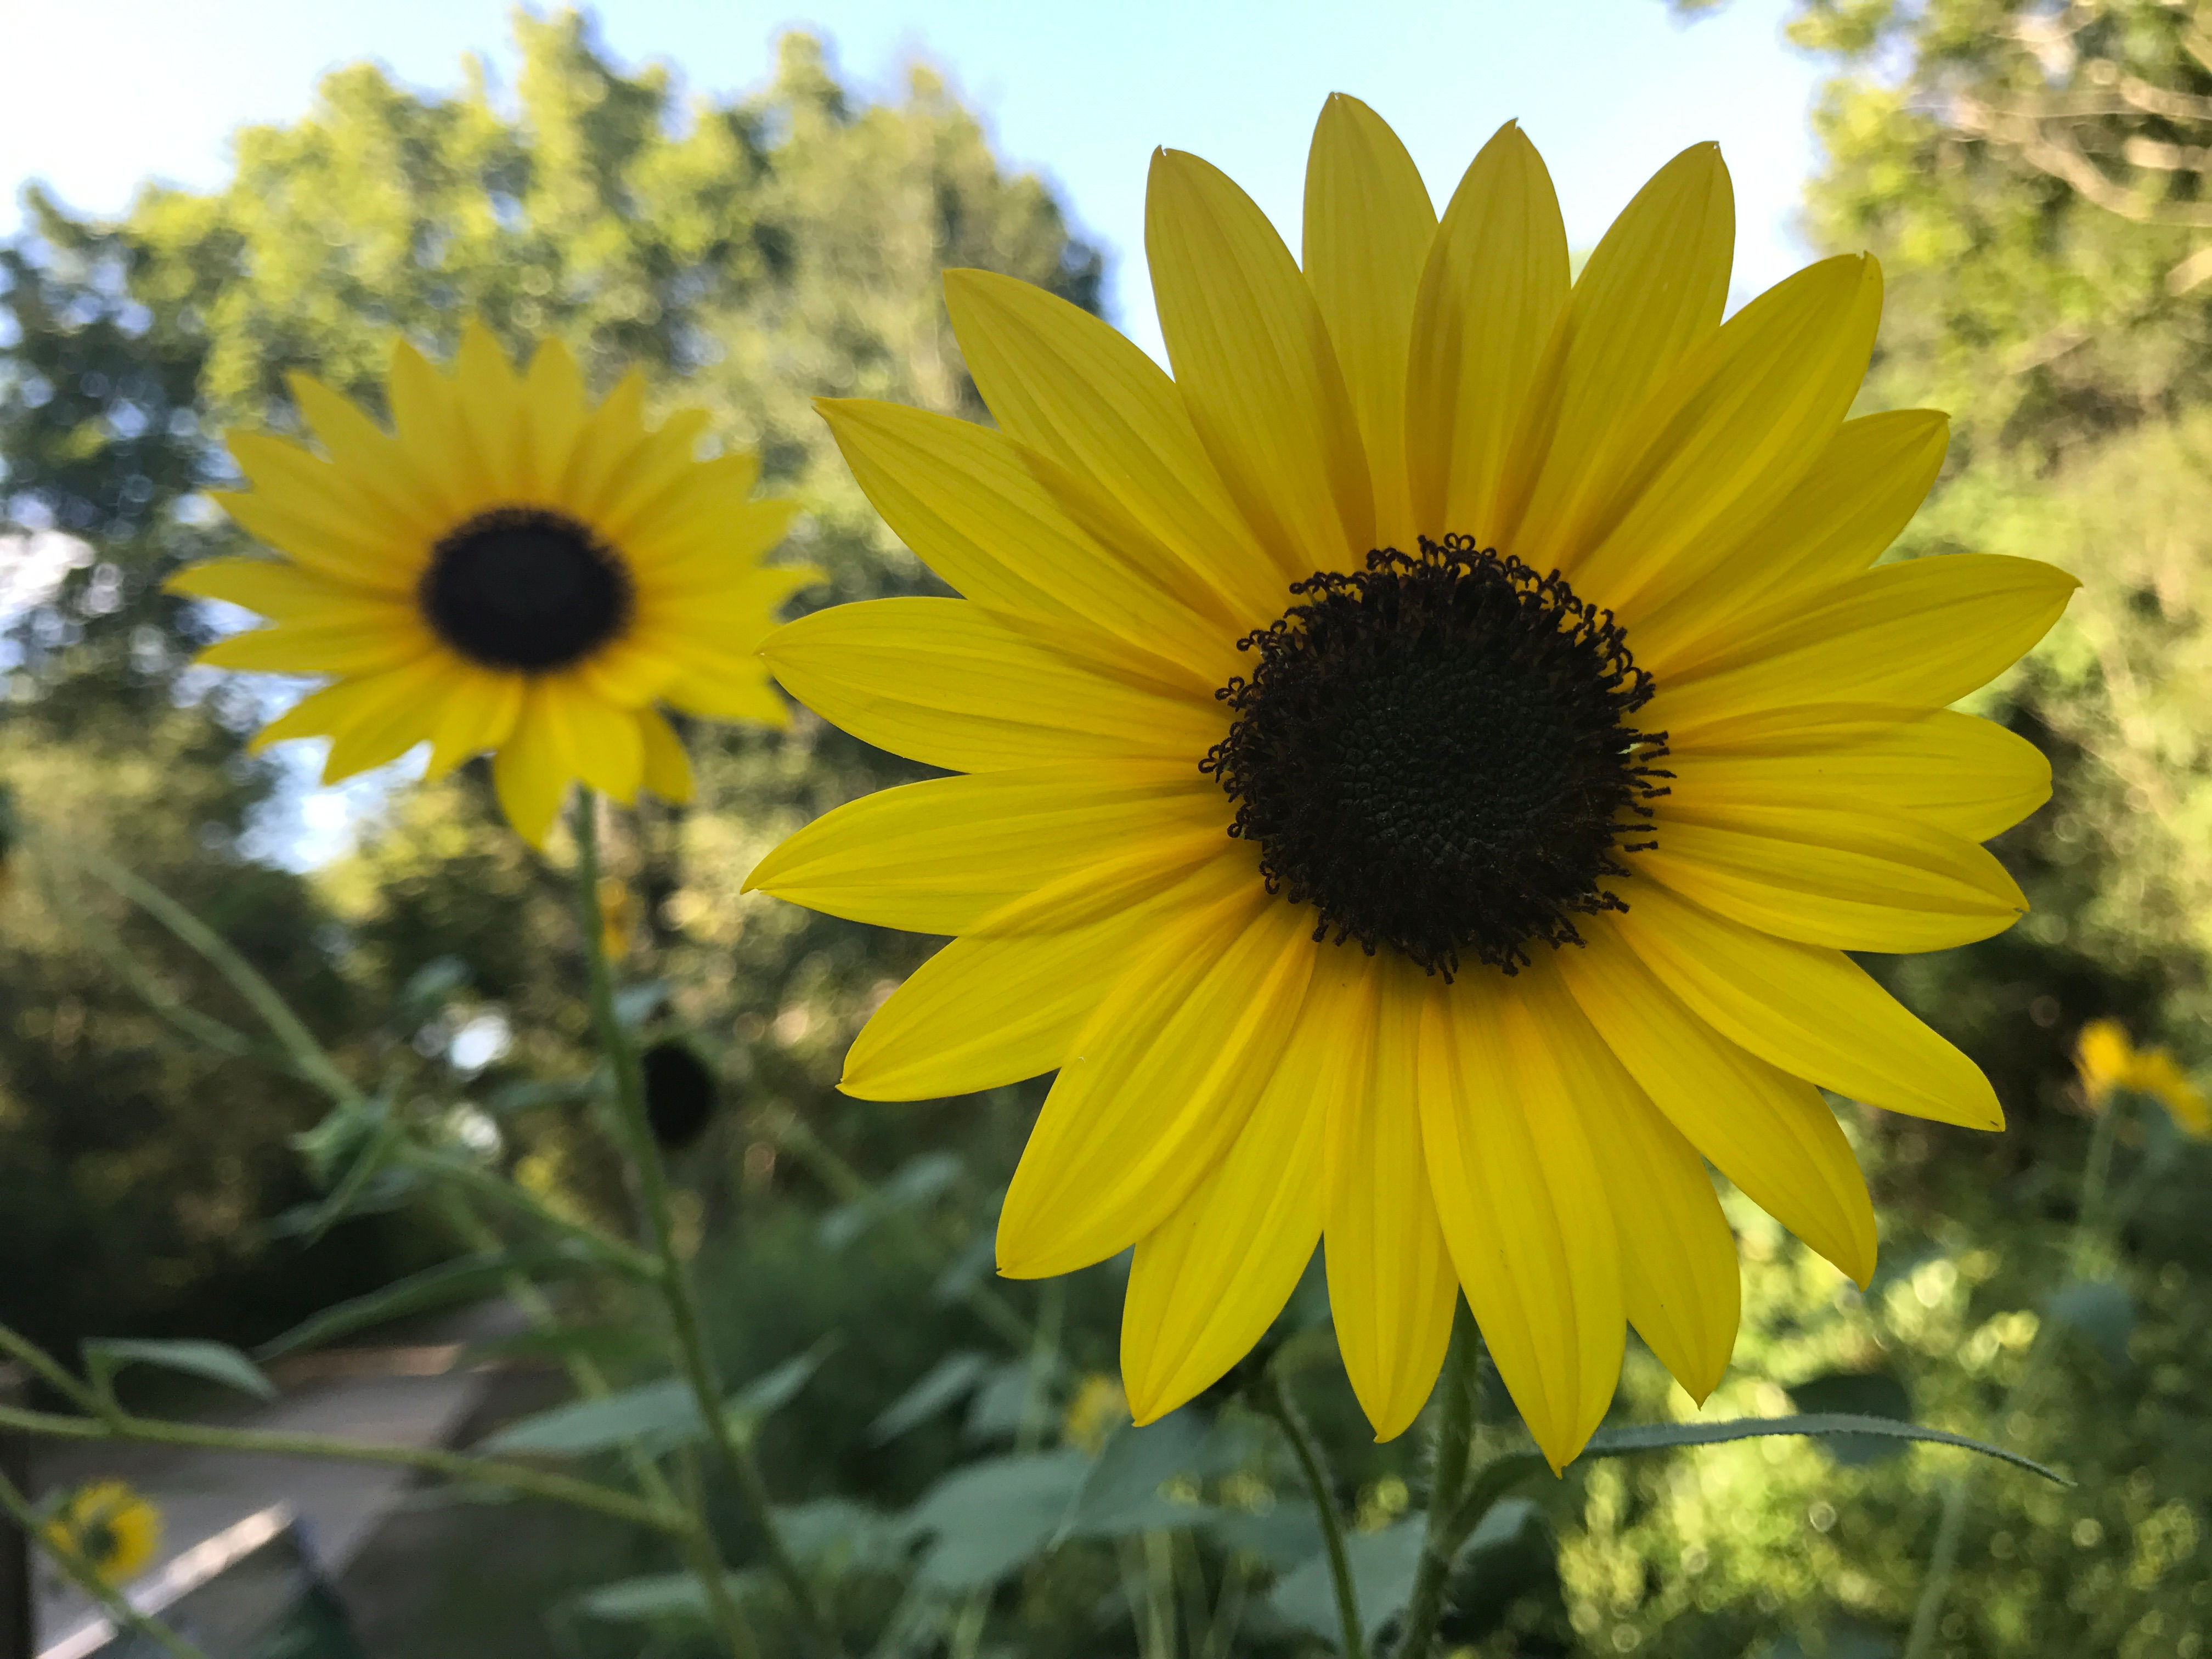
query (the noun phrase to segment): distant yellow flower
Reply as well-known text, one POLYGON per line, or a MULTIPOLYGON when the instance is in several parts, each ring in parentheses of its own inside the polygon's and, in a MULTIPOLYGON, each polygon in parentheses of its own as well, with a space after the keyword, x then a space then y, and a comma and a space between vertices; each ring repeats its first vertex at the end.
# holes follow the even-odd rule
POLYGON ((159 1509, 123 1481, 110 1480, 88 1485, 72 1494, 46 1522, 43 1535, 50 1550, 78 1559, 109 1586, 120 1585, 133 1577, 150 1563, 160 1548, 163 1524, 159 1509))
POLYGON ((793 503, 750 498, 758 465, 750 453, 694 459, 708 416, 690 409, 652 428, 642 419, 643 380, 634 370, 593 410, 574 360, 558 341, 544 343, 520 378, 484 325, 470 323, 450 380, 404 341, 395 343, 389 386, 393 433, 320 382, 295 374, 291 390, 328 459, 295 443, 244 432, 227 440, 253 489, 216 496, 235 520, 285 556, 212 560, 173 576, 172 589, 258 610, 275 623, 216 642, 199 659, 221 667, 332 676, 257 736, 256 746, 314 734, 331 737, 325 783, 382 763, 428 740, 431 778, 490 750, 499 800, 517 831, 540 844, 572 780, 629 802, 641 787, 675 801, 690 795, 690 762, 659 704, 710 717, 783 725, 787 714, 754 653, 781 600, 818 573, 758 562, 785 535, 793 503))
POLYGON ((2182 1071, 2166 1046, 2140 1051, 2134 1048, 2123 1025, 2115 1019, 2100 1019, 2083 1027, 2076 1041, 2075 1062, 2090 1106, 2101 1109, 2116 1090, 2130 1090, 2156 1098, 2179 1127, 2197 1139, 2212 1138, 2212 1107, 2201 1090, 2182 1071))
POLYGON ((1224 1375, 1266 1331, 1322 1243, 1339 1350, 1377 1433, 1405 1430, 1432 1391, 1462 1289, 1523 1419, 1554 1465, 1575 1455, 1614 1398, 1628 1322, 1697 1398, 1718 1382, 1738 1330, 1739 1266, 1706 1161, 1855 1279, 1872 1273, 1875 1231, 1865 1184, 1820 1088, 1943 1121, 1996 1129, 2000 1104, 1975 1064, 1896 1003, 1845 952, 1940 949, 2000 933, 2027 902, 1984 842, 2048 798, 2048 763, 2001 726, 1948 710, 2040 638, 2078 583, 2043 562, 1971 553, 1875 565, 1937 475, 1948 427, 1927 410, 1847 418, 1874 345, 1882 286, 1873 259, 1847 255, 1803 270, 1724 318, 1735 234, 1731 184, 1712 144, 1677 155, 1633 199, 1572 281, 1566 232, 1542 161, 1510 124, 1476 156, 1441 219, 1407 149, 1372 110, 1340 95, 1324 107, 1309 155, 1301 256, 1230 179, 1194 155, 1155 155, 1146 244, 1172 378, 1097 317, 1004 276, 950 272, 946 301, 995 428, 866 400, 821 404, 857 480, 893 531, 963 598, 895 598, 826 611, 776 632, 762 648, 787 690, 871 744, 954 773, 841 806, 768 854, 749 884, 838 915, 956 938, 877 1011, 848 1052, 842 1087, 877 1100, 958 1095, 1057 1070, 1000 1216, 999 1267, 1012 1277, 1055 1275, 1134 1248, 1121 1331, 1123 1380, 1138 1422, 1153 1420, 1224 1375))
POLYGON ((1063 1414, 1062 1433, 1064 1440, 1096 1456, 1111 1434, 1131 1421, 1128 1406, 1121 1384, 1115 1378, 1100 1372, 1085 1376, 1063 1414))
POLYGON ((611 962, 618 962, 627 955, 637 912, 635 899, 629 884, 618 877, 603 876, 599 880, 596 896, 601 929, 602 953, 611 962))

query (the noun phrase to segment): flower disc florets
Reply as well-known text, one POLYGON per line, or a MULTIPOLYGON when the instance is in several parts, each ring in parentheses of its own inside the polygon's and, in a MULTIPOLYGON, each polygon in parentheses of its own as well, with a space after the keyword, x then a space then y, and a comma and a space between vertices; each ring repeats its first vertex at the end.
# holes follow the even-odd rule
POLYGON ((533 507, 499 507, 479 513, 438 540, 419 586, 422 614, 451 647, 486 667, 527 672, 550 672, 572 666, 618 635, 629 623, 634 603, 633 582, 623 561, 586 527, 564 513, 533 507))
POLYGON ((1650 817, 1665 734, 1637 732, 1627 720, 1653 694, 1650 674, 1635 667, 1613 617, 1582 601, 1557 572, 1546 577, 1461 535, 1421 540, 1417 556, 1382 549, 1355 574, 1318 574, 1291 588, 1307 600, 1239 645, 1259 652, 1259 665, 1216 694, 1237 714, 1228 735, 1201 763, 1237 805, 1231 835, 1257 842, 1267 888, 1318 912, 1315 939, 1357 939, 1370 954, 1385 945, 1447 978, 1468 958, 1516 972, 1532 943, 1581 943, 1574 917, 1626 908, 1603 882, 1629 873, 1616 855, 1653 843, 1622 840, 1650 817))

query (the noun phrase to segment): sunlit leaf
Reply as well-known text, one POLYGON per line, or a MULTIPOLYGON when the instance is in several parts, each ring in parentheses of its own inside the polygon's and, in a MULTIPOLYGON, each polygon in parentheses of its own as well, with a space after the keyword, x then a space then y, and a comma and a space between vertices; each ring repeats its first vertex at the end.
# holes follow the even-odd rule
POLYGON ((116 1373, 130 1364, 143 1364, 204 1377, 264 1400, 275 1397, 276 1388, 247 1355, 227 1344, 211 1340, 101 1339, 85 1340, 82 1348, 86 1366, 99 1385, 105 1388, 116 1373))

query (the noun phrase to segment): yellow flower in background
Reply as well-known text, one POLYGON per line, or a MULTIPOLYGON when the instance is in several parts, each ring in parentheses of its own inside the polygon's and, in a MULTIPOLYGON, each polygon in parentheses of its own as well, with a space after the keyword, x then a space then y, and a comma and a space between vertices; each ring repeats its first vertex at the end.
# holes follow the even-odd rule
POLYGON ((1101 1451, 1108 1437, 1131 1421, 1127 1401, 1119 1381, 1099 1372, 1085 1376, 1063 1413, 1062 1439, 1094 1456, 1101 1451))
POLYGON ((257 736, 256 745, 319 734, 331 738, 325 783, 382 763, 428 740, 431 779, 489 750, 499 799, 517 831, 540 844, 572 781, 628 803, 641 787, 673 801, 690 797, 690 766, 660 704, 709 717, 782 725, 787 714, 754 653, 781 601, 818 573, 759 564, 787 529, 793 503, 751 498, 758 464, 750 453, 695 459, 707 414, 685 410, 653 428, 643 421, 643 380, 634 370, 594 409, 567 348, 548 341, 518 377, 488 327, 468 324, 449 380, 404 341, 395 344, 388 391, 394 431, 306 375, 290 380, 296 403, 325 453, 266 435, 233 432, 227 441, 252 489, 216 497, 245 529, 280 551, 281 559, 224 558, 187 568, 170 580, 173 590, 259 611, 275 623, 216 642, 199 659, 219 667, 332 676, 257 736))
POLYGON ((2168 1048, 2135 1049, 2123 1025, 2117 1020, 2100 1019, 2083 1027, 2077 1039, 2075 1060, 2085 1095, 2093 1109, 2102 1109, 2116 1090, 2131 1090, 2156 1098, 2179 1127, 2197 1139, 2212 1138, 2212 1109, 2202 1091, 2182 1072, 2168 1048))
POLYGON ((637 908, 629 884, 617 876, 601 876, 597 883, 596 899, 600 926, 602 953, 611 962, 617 963, 627 957, 637 916, 637 908))
POLYGON ((158 1552, 162 1534, 161 1514, 155 1505, 123 1481, 110 1480, 93 1483, 77 1490, 48 1518, 43 1531, 48 1548, 82 1561, 105 1583, 113 1587, 127 1582, 149 1565, 158 1552))
POLYGON ((1844 953, 1938 949, 2002 931, 2025 901, 1981 842, 2048 798, 2045 760, 1997 725, 1947 711, 2040 638, 2076 583, 2040 562, 1964 554, 1869 569, 1926 494, 1946 448, 1945 417, 1919 410, 1846 420, 1875 337, 1881 278, 1865 257, 1815 264, 1722 320, 1734 241, 1730 182, 1711 144, 1678 155, 1634 199, 1574 280, 1549 175, 1515 125, 1481 150, 1439 220, 1406 149, 1372 111, 1338 96, 1322 112, 1308 167, 1303 266, 1237 186, 1194 156, 1159 152, 1150 180, 1146 244, 1173 379, 1101 321, 1026 284, 975 271, 946 279, 963 351, 998 430, 870 401, 822 405, 855 476, 892 529, 961 595, 848 605, 779 629, 763 651, 787 690, 868 742, 961 775, 888 790, 830 813, 769 855, 750 884, 838 915, 957 938, 884 1004, 851 1047, 842 1086, 878 1100, 953 1096, 1058 1070, 1000 1217, 1000 1271, 1054 1275, 1133 1248, 1121 1363, 1136 1420, 1153 1420, 1227 1371, 1280 1310, 1320 1239, 1346 1367, 1378 1435, 1401 1432, 1431 1394, 1462 1288, 1529 1428, 1556 1466, 1578 1451, 1613 1395, 1628 1321, 1694 1396, 1723 1374, 1738 1325, 1738 1265, 1705 1161, 1862 1284, 1874 1268, 1875 1226, 1863 1176, 1820 1089, 1957 1125, 2000 1127, 1998 1101, 1975 1065, 1893 1001, 1844 953))

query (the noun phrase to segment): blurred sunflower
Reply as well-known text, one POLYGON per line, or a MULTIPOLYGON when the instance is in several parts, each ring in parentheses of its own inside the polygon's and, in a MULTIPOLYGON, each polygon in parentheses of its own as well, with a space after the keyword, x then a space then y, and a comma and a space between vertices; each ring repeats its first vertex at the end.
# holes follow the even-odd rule
POLYGON ((2138 1050, 2132 1044, 2123 1024, 2114 1019, 2100 1019, 2084 1025, 2076 1041, 2075 1060, 2086 1097, 2093 1109, 2104 1109, 2115 1091, 2130 1090, 2156 1098, 2176 1126, 2197 1139, 2212 1138, 2212 1104, 2181 1069, 2166 1046, 2138 1050))
POLYGON ((1504 1379, 1555 1465, 1579 1449, 1613 1395, 1627 1320, 1696 1397, 1722 1375, 1738 1322, 1738 1266, 1705 1160, 1862 1284, 1875 1257, 1868 1191, 1821 1089, 1958 1125, 2001 1127, 1995 1093, 1973 1063, 1894 1002, 1844 953, 1936 949, 1998 933, 2026 908, 2016 885, 1979 844, 2047 799, 2048 765, 2027 742, 1945 707, 2010 665, 2061 613, 2075 580, 2039 562, 1965 554, 1871 568, 1936 477, 1948 429, 1929 410, 1845 419, 1875 337, 1881 277, 1863 256, 1817 263, 1722 320, 1734 241, 1731 187, 1715 146, 1686 150, 1638 193, 1574 280, 1549 175, 1516 126, 1488 143, 1439 220, 1407 152, 1371 110, 1338 96, 1322 112, 1307 172, 1303 270, 1249 198, 1201 160, 1164 150, 1152 167, 1146 246, 1173 380, 1100 321, 1029 286, 975 271, 947 276, 951 316, 998 430, 871 402, 822 405, 855 476, 890 526, 964 599, 899 598, 830 610, 778 630, 763 651, 787 690, 870 743, 963 775, 890 790, 831 812, 769 855, 750 884, 838 915, 957 937, 883 1005, 851 1048, 842 1086, 863 1098, 952 1096, 1058 1069, 1000 1217, 1001 1272, 1058 1274, 1134 1246, 1121 1358, 1136 1420, 1154 1419, 1223 1374, 1261 1335, 1323 1238, 1335 1328, 1352 1382, 1380 1436, 1402 1431, 1431 1394, 1462 1286, 1504 1379))
POLYGON ((331 738, 325 783, 385 763, 427 739, 431 779, 490 750, 498 798, 516 830, 539 844, 573 780, 628 803, 642 786, 671 800, 690 797, 690 766, 659 704, 701 715, 781 726, 787 713, 753 653, 781 600, 818 573, 759 564, 786 532, 793 503, 751 498, 758 463, 745 453, 695 459, 706 413, 684 410, 654 428, 643 421, 643 380, 633 370, 595 410, 567 348, 548 341, 518 377, 487 326, 467 325, 450 380, 404 341, 395 343, 388 392, 394 430, 388 434, 362 409, 304 374, 289 381, 300 410, 328 456, 269 435, 233 432, 227 441, 252 489, 216 497, 241 525, 284 556, 211 560, 173 576, 173 591, 239 604, 275 622, 210 646, 198 659, 218 667, 332 676, 259 732, 255 745, 318 734, 331 738))
POLYGON ((159 1550, 162 1532, 161 1514, 155 1505, 123 1481, 110 1480, 92 1483, 73 1492, 46 1521, 43 1533, 49 1549, 83 1563, 106 1585, 118 1586, 135 1577, 150 1563, 159 1550))

